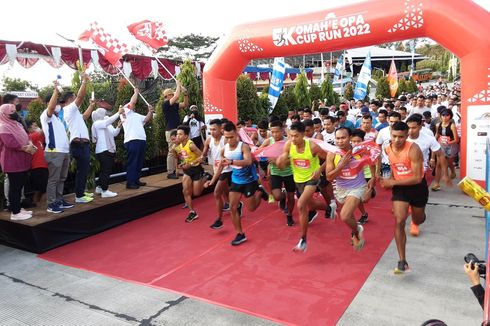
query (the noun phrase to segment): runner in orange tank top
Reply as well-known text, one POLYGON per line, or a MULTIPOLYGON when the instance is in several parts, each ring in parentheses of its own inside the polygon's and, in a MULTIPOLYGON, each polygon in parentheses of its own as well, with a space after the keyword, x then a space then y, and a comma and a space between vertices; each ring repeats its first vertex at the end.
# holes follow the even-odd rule
POLYGON ((383 188, 392 188, 393 212, 396 220, 395 233, 395 239, 400 260, 395 270, 395 274, 401 274, 409 270, 405 255, 406 239, 405 226, 409 208, 410 207, 412 214, 412 220, 414 224, 419 225, 425 221, 425 209, 428 199, 428 188, 424 176, 423 156, 418 144, 407 142, 408 134, 408 127, 406 123, 402 122, 397 122, 392 126, 391 133, 391 143, 384 149, 389 159, 392 172, 392 178, 383 178, 380 183, 383 188))

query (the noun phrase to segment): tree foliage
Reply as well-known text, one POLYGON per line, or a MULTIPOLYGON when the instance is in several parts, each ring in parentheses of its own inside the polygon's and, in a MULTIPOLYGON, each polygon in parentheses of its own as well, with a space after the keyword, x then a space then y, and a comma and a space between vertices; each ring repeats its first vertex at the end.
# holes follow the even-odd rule
MULTIPOLYGON (((287 115, 289 108, 286 102, 284 92, 284 90, 279 97, 275 107, 274 108, 271 114, 279 117, 283 116, 287 116, 287 115)), ((290 108, 293 109, 294 109, 294 107, 290 108)))
POLYGON ((247 76, 242 74, 238 78, 236 83, 237 93, 237 101, 238 119, 241 120, 252 119, 252 121, 257 122, 262 118, 262 114, 256 110, 259 105, 259 97, 258 99, 256 88, 252 81, 247 76))
POLYGON ((294 86, 294 91, 297 101, 299 108, 310 108, 311 106, 311 100, 310 95, 308 91, 308 81, 306 75, 306 74, 303 69, 300 74, 298 74, 296 81, 295 88, 294 86))
POLYGON ((28 107, 28 113, 27 118, 28 120, 36 122, 36 124, 40 127, 41 127, 40 116, 42 113, 46 108, 46 106, 43 101, 39 98, 30 102, 27 107, 28 107))
POLYGON ((329 77, 327 77, 322 83, 320 88, 321 90, 321 95, 324 100, 326 100, 326 105, 332 105, 337 104, 338 100, 338 96, 336 101, 336 99, 335 94, 332 83, 329 77))
POLYGON ((315 110, 318 108, 319 102, 323 100, 320 87, 314 83, 313 82, 309 89, 309 93, 311 100, 312 102, 313 100, 313 109, 315 110))
POLYGON ((378 81, 376 92, 376 98, 381 99, 387 98, 391 97, 390 94, 389 84, 386 77, 382 77, 384 78, 380 78, 378 81))
POLYGON ((350 100, 353 99, 354 93, 354 89, 352 83, 347 83, 346 87, 345 85, 344 95, 344 99, 350 100))
POLYGON ((169 39, 168 45, 159 49, 160 53, 166 57, 172 59, 176 59, 180 60, 186 58, 193 60, 200 60, 209 58, 217 45, 217 40, 220 38, 199 35, 195 34, 191 34, 169 39))
POLYGON ((288 108, 288 110, 295 110, 298 108, 298 104, 294 90, 294 87, 288 86, 290 87, 284 87, 282 94, 281 92, 281 97, 283 97, 284 101, 286 104, 288 108))
POLYGON ((19 78, 13 78, 5 77, 2 82, 3 84, 3 91, 7 92, 12 91, 36 91, 37 87, 33 86, 29 81, 23 80, 19 78))
POLYGON ((408 82, 406 84, 407 93, 414 93, 418 91, 416 81, 412 78, 410 78, 408 82))
POLYGON ((407 92, 407 83, 405 79, 406 78, 400 78, 398 82, 398 88, 396 94, 397 97, 402 94, 402 93, 407 92))
MULTIPOLYGON (((188 91, 190 105, 197 105, 199 109, 200 114, 203 115, 203 104, 202 91, 200 83, 196 78, 195 67, 190 60, 186 60, 180 67, 181 69, 179 74, 177 78, 188 91)), ((183 95, 182 93, 181 98, 183 102, 183 95)))

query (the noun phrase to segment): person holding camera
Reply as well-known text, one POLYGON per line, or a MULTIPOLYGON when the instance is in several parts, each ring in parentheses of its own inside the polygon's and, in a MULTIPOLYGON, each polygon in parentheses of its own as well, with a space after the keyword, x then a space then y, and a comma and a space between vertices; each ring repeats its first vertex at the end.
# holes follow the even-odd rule
POLYGON ((481 284, 480 281, 479 263, 469 262, 464 265, 464 269, 471 283, 472 284, 471 289, 474 295, 477 299, 482 308, 483 310, 484 308, 484 304, 485 290, 481 284))

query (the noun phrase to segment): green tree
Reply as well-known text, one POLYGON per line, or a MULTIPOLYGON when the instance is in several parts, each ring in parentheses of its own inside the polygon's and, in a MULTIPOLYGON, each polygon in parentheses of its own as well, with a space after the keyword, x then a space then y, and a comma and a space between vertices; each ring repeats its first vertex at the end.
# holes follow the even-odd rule
POLYGON ((294 93, 295 93, 299 108, 311 108, 311 99, 308 90, 308 81, 306 75, 306 74, 303 69, 299 75, 298 73, 298 75, 294 89, 294 93))
POLYGON ((163 112, 163 103, 165 99, 163 96, 163 92, 162 91, 160 97, 155 107, 156 115, 153 122, 154 130, 156 134, 155 144, 157 153, 158 157, 159 156, 167 155, 168 151, 168 145, 165 137, 166 125, 165 118, 163 112))
POLYGON ((256 111, 259 104, 259 99, 257 95, 256 88, 252 81, 247 76, 242 74, 238 77, 236 86, 237 90, 237 101, 238 119, 241 120, 252 119, 252 121, 257 122, 262 118, 262 114, 256 111))
POLYGON ((378 82, 376 92, 376 98, 381 99, 392 97, 390 95, 390 91, 388 82, 386 77, 379 79, 378 82))
POLYGON ((160 52, 164 54, 167 58, 180 60, 185 57, 195 60, 200 60, 209 58, 217 45, 218 37, 203 36, 196 34, 190 34, 169 39, 168 45, 159 49, 160 52))
POLYGON ((255 121, 259 121, 265 118, 267 118, 269 110, 271 106, 270 99, 269 101, 268 94, 263 93, 258 97, 259 99, 257 105, 257 119, 259 119, 255 121))
POLYGON ((294 90, 294 87, 285 87, 283 90, 282 94, 281 92, 281 97, 283 97, 284 101, 286 104, 288 108, 288 110, 295 110, 298 108, 298 104, 294 90))
POLYGON ((396 95, 397 97, 403 93, 403 92, 407 92, 407 86, 408 86, 406 81, 405 78, 400 78, 398 82, 398 87, 396 95))
POLYGON ((27 91, 32 90, 34 91, 38 89, 35 87, 28 81, 17 78, 13 78, 5 77, 2 82, 3 82, 3 91, 7 92, 14 91, 27 91))
POLYGON ((354 93, 354 91, 352 83, 348 83, 345 87, 344 92, 344 99, 350 100, 353 99, 354 93))
POLYGON ((313 102, 313 109, 316 110, 317 110, 319 105, 319 101, 324 100, 322 99, 321 90, 319 86, 314 83, 312 83, 309 89, 309 93, 310 97, 313 102))
POLYGON ((324 100, 326 100, 326 105, 332 105, 336 104, 336 99, 334 95, 335 93, 333 90, 333 86, 329 76, 322 83, 320 88, 321 90, 321 95, 324 100))
POLYGON ((406 86, 407 92, 408 93, 414 93, 418 91, 416 81, 412 78, 411 77, 407 83, 407 88, 406 86))
POLYGON ((279 97, 277 102, 271 114, 279 117, 283 116, 287 116, 288 111, 289 109, 285 99, 284 93, 283 91, 279 97))
POLYGON ((400 71, 401 72, 407 71, 407 67, 405 63, 406 62, 402 62, 401 66, 400 71))
MULTIPOLYGON (((203 110, 203 106, 202 91, 200 84, 196 77, 195 67, 190 60, 186 60, 180 67, 181 69, 177 79, 187 88, 189 97, 189 105, 197 105, 202 116, 204 114, 203 110)), ((183 102, 183 95, 182 93, 181 98, 183 102)))
POLYGON ((27 107, 28 107, 28 112, 27 119, 36 122, 36 124, 40 127, 41 127, 40 116, 45 109, 46 107, 43 101, 39 98, 30 102, 27 107))

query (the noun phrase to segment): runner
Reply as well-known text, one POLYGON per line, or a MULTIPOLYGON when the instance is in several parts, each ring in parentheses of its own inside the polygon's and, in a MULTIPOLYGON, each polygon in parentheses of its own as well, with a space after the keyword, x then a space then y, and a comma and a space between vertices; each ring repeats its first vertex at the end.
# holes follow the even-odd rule
POLYGON ((401 274, 407 272, 409 268, 405 255, 406 239, 405 226, 409 208, 411 209, 412 221, 417 225, 422 224, 425 220, 425 206, 428 200, 428 188, 424 176, 423 159, 423 155, 418 145, 407 141, 408 135, 408 127, 406 123, 402 122, 396 122, 391 127, 391 143, 384 150, 388 156, 392 169, 392 178, 382 178, 380 182, 383 188, 392 189, 393 212, 396 220, 395 233, 395 239, 397 246, 399 257, 398 266, 394 269, 395 274, 401 274))
POLYGON ((204 147, 202 158, 209 156, 209 162, 213 167, 214 174, 212 180, 206 182, 204 186, 206 188, 216 184, 214 191, 214 195, 218 217, 210 227, 214 229, 219 229, 223 227, 222 217, 223 211, 229 211, 229 205, 227 201, 229 193, 229 187, 231 183, 231 166, 223 166, 219 172, 219 165, 221 158, 221 152, 225 145, 225 138, 222 131, 222 121, 219 119, 210 120, 209 127, 211 137, 207 137, 204 147))
POLYGON ((333 153, 329 153, 327 157, 326 174, 329 181, 336 180, 335 198, 342 206, 340 213, 340 218, 351 230, 352 243, 355 251, 360 251, 363 247, 365 243, 363 236, 363 227, 357 223, 353 214, 365 196, 368 188, 374 188, 375 178, 371 179, 367 185, 363 171, 356 172, 352 170, 352 166, 359 157, 352 155, 352 146, 350 142, 351 130, 346 127, 341 127, 336 130, 336 143, 338 147, 343 153, 342 155, 333 153))
POLYGON ((229 192, 230 210, 233 224, 237 233, 236 238, 232 240, 231 245, 237 246, 246 241, 247 239, 243 231, 240 218, 242 214, 242 202, 240 202, 241 196, 245 194, 247 209, 251 212, 255 211, 260 205, 261 199, 268 200, 268 195, 262 187, 258 183, 258 178, 255 166, 253 163, 250 148, 248 145, 240 141, 236 127, 231 121, 224 125, 224 135, 226 142, 225 146, 222 150, 221 160, 218 171, 219 173, 224 166, 231 166, 232 169, 231 184, 229 192))
MULTIPOLYGON (((279 206, 281 210, 286 212, 287 222, 287 226, 292 226, 295 224, 292 216, 295 202, 294 196, 296 187, 295 186, 292 169, 290 165, 288 165, 283 169, 279 169, 275 163, 276 159, 270 161, 269 167, 270 171, 270 185, 274 199, 279 202, 279 206), (282 186, 285 188, 283 192, 282 186)), ((276 142, 287 139, 284 135, 284 129, 281 121, 273 121, 271 124, 271 131, 272 137, 264 141, 261 146, 262 147, 270 146, 276 142)))
MULTIPOLYGON (((423 117, 419 114, 415 113, 408 118, 407 121, 409 137, 407 141, 416 143, 419 147, 423 155, 424 165, 424 173, 427 184, 430 185, 432 177, 432 171, 436 166, 437 161, 437 168, 443 172, 442 180, 449 186, 453 185, 447 174, 447 165, 445 157, 440 145, 430 130, 422 126, 422 121, 423 117)), ((419 226, 413 223, 412 220, 410 228, 410 234, 413 236, 418 236, 420 232, 419 230, 419 226)), ((439 182, 435 182, 432 188, 434 190, 440 190, 439 182)))
POLYGON ((181 163, 178 167, 183 169, 184 175, 182 181, 183 193, 186 204, 190 211, 185 221, 189 223, 198 218, 198 215, 193 208, 192 199, 193 196, 199 196, 202 192, 204 187, 204 183, 208 180, 209 174, 205 173, 201 163, 201 152, 193 142, 189 138, 190 130, 189 126, 182 125, 177 127, 177 137, 179 144, 174 150, 181 163))
POLYGON ((293 175, 297 190, 300 195, 298 201, 299 216, 302 235, 298 243, 292 250, 297 251, 305 252, 307 248, 308 212, 318 209, 325 210, 326 206, 324 202, 313 199, 313 195, 319 183, 321 172, 319 158, 325 158, 325 154, 321 148, 312 141, 305 139, 305 125, 300 122, 296 122, 291 125, 289 138, 284 147, 283 154, 276 160, 276 164, 280 169, 284 169, 289 163, 292 167, 293 175))

